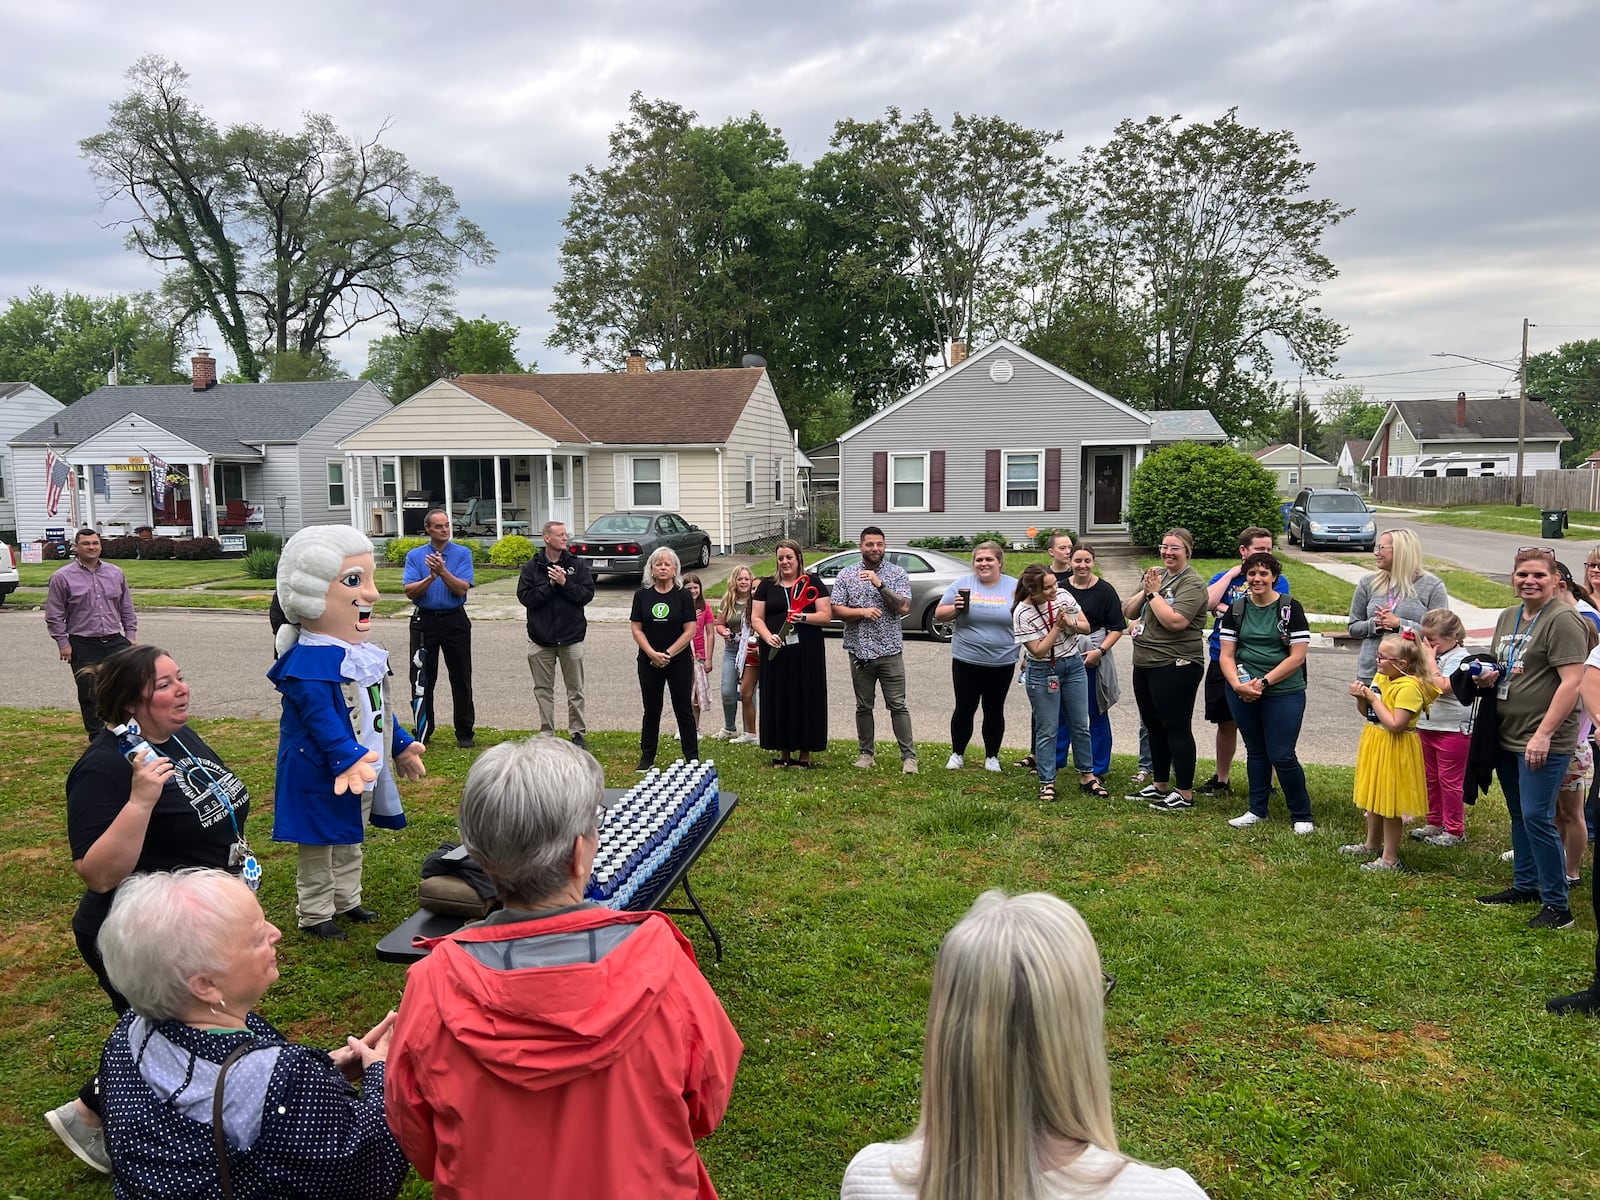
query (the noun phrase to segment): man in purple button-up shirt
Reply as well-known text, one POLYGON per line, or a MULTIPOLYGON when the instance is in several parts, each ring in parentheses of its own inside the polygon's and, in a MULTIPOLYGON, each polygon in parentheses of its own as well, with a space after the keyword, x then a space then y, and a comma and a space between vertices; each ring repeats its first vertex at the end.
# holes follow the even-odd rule
POLYGON ((129 645, 136 634, 137 620, 125 575, 117 567, 101 561, 101 540, 95 529, 83 528, 74 535, 74 561, 56 571, 50 579, 45 610, 46 628, 59 647, 60 659, 71 666, 75 677, 82 720, 91 740, 103 727, 95 711, 93 672, 88 669, 118 650, 129 645))

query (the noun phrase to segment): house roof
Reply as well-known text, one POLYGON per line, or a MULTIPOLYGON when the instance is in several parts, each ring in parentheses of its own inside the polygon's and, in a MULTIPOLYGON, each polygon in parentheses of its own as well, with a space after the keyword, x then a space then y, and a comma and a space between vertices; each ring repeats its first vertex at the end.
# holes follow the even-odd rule
POLYGON ((1364 439, 1348 439, 1343 444, 1343 450, 1353 462, 1358 464, 1364 461, 1369 442, 1364 439))
MULTIPOLYGON (((1457 399, 1392 401, 1391 406, 1421 443, 1516 439, 1518 435, 1520 401, 1514 397, 1465 400, 1465 426, 1457 426, 1457 399)), ((1526 436, 1530 438, 1568 440, 1572 437, 1544 402, 1529 401, 1527 405, 1526 436)))
POLYGON ((265 442, 294 442, 367 383, 359 379, 317 382, 220 384, 204 392, 195 392, 191 385, 104 386, 17 435, 11 444, 77 445, 129 414, 137 414, 212 454, 237 455, 243 447, 265 442))
POLYGON ((510 416, 561 441, 613 444, 705 444, 726 442, 765 372, 763 367, 630 373, 491 375, 461 375, 448 382, 510 416))
POLYGON ((8 397, 30 386, 29 382, 24 381, 20 382, 0 382, 0 399, 8 397))
MULTIPOLYGON (((1263 461, 1269 456, 1280 450, 1286 450, 1295 455, 1298 461, 1299 451, 1292 445, 1280 442, 1273 442, 1253 453, 1253 457, 1258 461, 1263 461)), ((1303 453, 1305 463, 1315 466, 1331 466, 1335 465, 1306 449, 1303 453)))
POLYGON ((1152 422, 1151 429, 1151 443, 1167 443, 1183 441, 1220 442, 1227 440, 1227 434, 1209 410, 1197 409, 1193 410, 1161 410, 1149 413, 1152 422))

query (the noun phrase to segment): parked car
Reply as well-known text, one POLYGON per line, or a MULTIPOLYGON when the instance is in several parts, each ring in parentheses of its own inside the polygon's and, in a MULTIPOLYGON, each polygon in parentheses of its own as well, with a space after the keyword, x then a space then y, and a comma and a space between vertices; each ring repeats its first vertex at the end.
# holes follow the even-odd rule
POLYGON ((711 539, 702 528, 689 523, 676 513, 619 511, 603 515, 590 524, 581 537, 569 542, 568 550, 587 563, 596 578, 606 574, 625 574, 641 578, 650 554, 664 545, 677 553, 685 569, 708 566, 711 560, 711 539))
POLYGON ((18 588, 20 581, 19 572, 16 563, 16 554, 13 548, 7 543, 0 541, 0 604, 4 603, 5 599, 18 588))
MULTIPOLYGON (((952 631, 949 623, 934 621, 934 612, 945 590, 959 576, 971 573, 971 563, 936 551, 891 546, 886 551, 885 558, 907 570, 911 585, 911 604, 901 623, 908 628, 919 629, 941 641, 949 641, 952 631)), ((807 570, 817 575, 830 586, 841 570, 860 563, 860 551, 852 549, 834 554, 808 564, 807 570)), ((830 628, 842 628, 842 622, 830 622, 830 628)))
POLYGON ((1374 516, 1361 497, 1346 489, 1304 489, 1297 494, 1290 508, 1286 524, 1286 538, 1290 545, 1303 544, 1308 550, 1321 546, 1346 546, 1370 552, 1374 547, 1377 534, 1374 516))

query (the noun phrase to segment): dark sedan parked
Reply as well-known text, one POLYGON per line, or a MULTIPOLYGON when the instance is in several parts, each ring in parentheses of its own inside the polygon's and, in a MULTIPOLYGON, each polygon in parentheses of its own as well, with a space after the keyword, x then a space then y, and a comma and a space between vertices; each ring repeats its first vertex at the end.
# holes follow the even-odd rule
POLYGON ((581 536, 569 543, 569 550, 587 563, 596 578, 604 574, 624 574, 642 578, 649 556, 663 545, 675 551, 686 570, 708 566, 711 560, 711 542, 708 533, 674 513, 621 511, 605 514, 590 524, 581 536))
MULTIPOLYGON (((943 593, 954 580, 972 570, 970 563, 936 551, 917 548, 889 547, 885 558, 907 570, 912 590, 910 609, 902 619, 904 628, 921 630, 942 641, 949 641, 952 632, 949 623, 935 622, 933 614, 943 593)), ((807 570, 816 574, 830 586, 841 570, 859 564, 861 556, 858 550, 847 550, 818 560, 808 565, 807 570)), ((842 623, 834 620, 828 628, 841 629, 842 623)))

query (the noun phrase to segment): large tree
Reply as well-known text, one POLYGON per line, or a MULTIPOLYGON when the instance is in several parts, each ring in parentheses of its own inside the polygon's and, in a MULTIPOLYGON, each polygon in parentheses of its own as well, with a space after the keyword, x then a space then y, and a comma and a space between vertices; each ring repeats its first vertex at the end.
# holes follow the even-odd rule
POLYGON ((175 382, 185 378, 175 370, 178 353, 171 322, 160 314, 150 295, 93 297, 68 291, 58 295, 35 287, 25 296, 12 298, 0 318, 0 380, 32 382, 63 403, 70 403, 107 382, 114 369, 119 381, 126 384, 151 384, 175 382))
POLYGON ((376 383, 395 403, 405 399, 436 380, 460 374, 490 374, 536 372, 537 362, 523 366, 516 357, 517 328, 509 323, 482 316, 472 321, 456 317, 451 325, 431 324, 410 332, 376 339, 368 347, 368 366, 361 376, 376 383))
POLYGON ((130 68, 131 92, 112 106, 107 129, 79 143, 107 201, 123 211, 115 223, 127 229, 127 244, 165 269, 164 291, 184 319, 206 316, 217 326, 244 379, 260 378, 263 352, 299 354, 301 364, 327 358, 327 344, 367 321, 380 317, 404 326, 423 323, 446 306, 454 277, 464 264, 488 265, 495 250, 479 227, 461 215, 453 190, 433 176, 415 171, 403 154, 382 144, 383 129, 365 142, 353 141, 322 114, 308 114, 301 132, 288 134, 243 124, 220 130, 186 94, 187 75, 175 62, 147 55, 130 68))
POLYGON ((1054 209, 1038 231, 1018 238, 1009 258, 1009 287, 988 311, 992 328, 1090 371, 1089 381, 1149 409, 1209 408, 1229 432, 1238 432, 1246 418, 1265 419, 1282 398, 1272 380, 1282 358, 1313 374, 1330 370, 1346 332, 1315 305, 1318 287, 1337 273, 1321 249, 1321 237, 1351 211, 1309 194, 1314 164, 1305 161, 1291 132, 1250 128, 1231 110, 1212 122, 1185 124, 1177 117, 1122 121, 1106 146, 1088 149, 1057 179, 1054 209), (1092 350, 1081 346, 1084 337, 1098 340, 1092 350))
POLYGON ((1544 400, 1574 438, 1563 449, 1563 465, 1570 467, 1582 462, 1591 453, 1600 448, 1600 338, 1564 343, 1557 350, 1543 352, 1529 358, 1527 392, 1544 400))

